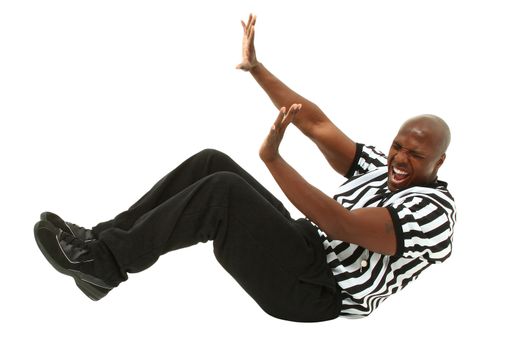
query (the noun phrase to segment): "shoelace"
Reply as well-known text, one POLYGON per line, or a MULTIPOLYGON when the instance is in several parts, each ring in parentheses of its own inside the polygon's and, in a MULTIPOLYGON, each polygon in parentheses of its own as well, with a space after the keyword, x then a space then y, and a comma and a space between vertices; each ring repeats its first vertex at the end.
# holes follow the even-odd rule
POLYGON ((65 241, 67 244, 72 246, 75 248, 80 248, 85 249, 87 248, 85 242, 71 234, 60 229, 61 233, 60 235, 60 239, 65 241))
POLYGON ((69 233, 60 229, 60 237, 59 239, 69 245, 68 252, 68 259, 78 262, 88 262, 93 260, 93 252, 89 244, 69 233))
POLYGON ((69 222, 65 222, 68 227, 68 231, 69 231, 76 237, 81 239, 85 242, 89 242, 95 240, 91 229, 87 229, 85 228, 69 222))
POLYGON ((85 234, 87 232, 91 232, 91 230, 77 225, 73 223, 66 222, 67 225, 71 228, 78 231, 80 233, 85 234))

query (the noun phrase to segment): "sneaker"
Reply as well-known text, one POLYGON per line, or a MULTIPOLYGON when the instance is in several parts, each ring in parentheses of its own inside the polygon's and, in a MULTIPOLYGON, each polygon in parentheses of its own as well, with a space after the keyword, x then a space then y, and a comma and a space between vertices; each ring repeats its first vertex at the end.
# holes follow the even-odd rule
POLYGON ((41 220, 50 222, 52 224, 56 227, 72 234, 77 238, 86 241, 91 241, 97 239, 92 232, 93 231, 69 222, 65 221, 57 215, 51 212, 43 212, 40 216, 41 220))
POLYGON ((112 268, 117 272, 115 263, 111 261, 110 252, 104 250, 102 246, 98 242, 85 242, 77 238, 70 233, 56 227, 47 221, 40 221, 35 224, 34 231, 35 239, 40 250, 51 265, 59 272, 74 278, 81 291, 93 300, 98 300, 106 295, 113 287, 117 286, 119 282, 109 276, 112 268))

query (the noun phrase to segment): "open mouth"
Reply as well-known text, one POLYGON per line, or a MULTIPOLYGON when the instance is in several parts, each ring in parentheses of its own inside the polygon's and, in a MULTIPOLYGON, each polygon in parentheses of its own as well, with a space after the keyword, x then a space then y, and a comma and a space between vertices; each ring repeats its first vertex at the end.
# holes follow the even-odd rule
POLYGON ((409 172, 403 169, 393 166, 392 165, 389 176, 391 184, 395 187, 398 188, 402 186, 408 182, 410 176, 409 172))

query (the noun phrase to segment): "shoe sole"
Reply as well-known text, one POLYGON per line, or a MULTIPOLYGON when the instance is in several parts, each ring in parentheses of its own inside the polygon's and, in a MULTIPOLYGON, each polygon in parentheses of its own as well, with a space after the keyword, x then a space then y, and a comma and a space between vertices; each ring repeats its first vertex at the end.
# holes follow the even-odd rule
POLYGON ((108 289, 96 286, 84 281, 77 278, 74 278, 77 286, 87 297, 94 301, 97 301, 101 299, 106 296, 110 289, 108 289))
POLYGON ((57 233, 57 228, 47 221, 40 221, 35 224, 34 231, 35 240, 39 248, 44 256, 53 267, 59 272, 74 278, 77 285, 80 289, 85 294, 92 300, 98 300, 107 294, 107 292, 95 289, 97 287, 109 290, 114 287, 107 285, 104 281, 76 270, 72 269, 73 264, 71 264, 64 256, 64 260, 60 262, 56 260, 55 256, 63 256, 56 237, 57 233), (62 265, 72 265, 69 267, 65 267, 62 265), (39 233, 43 230, 48 232, 39 233))

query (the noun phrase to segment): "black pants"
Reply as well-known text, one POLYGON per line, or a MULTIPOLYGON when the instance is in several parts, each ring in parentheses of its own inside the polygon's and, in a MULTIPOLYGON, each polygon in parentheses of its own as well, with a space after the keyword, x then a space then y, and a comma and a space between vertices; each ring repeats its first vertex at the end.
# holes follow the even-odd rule
POLYGON ((321 321, 336 318, 341 310, 340 290, 327 264, 322 244, 314 226, 304 219, 294 220, 280 202, 251 176, 225 154, 214 150, 205 150, 190 158, 159 181, 147 193, 128 209, 109 221, 98 224, 92 230, 112 253, 120 270, 120 280, 126 280, 128 272, 138 272, 150 267, 163 253, 212 240, 214 253, 218 261, 267 313, 278 318, 297 321, 321 321))

